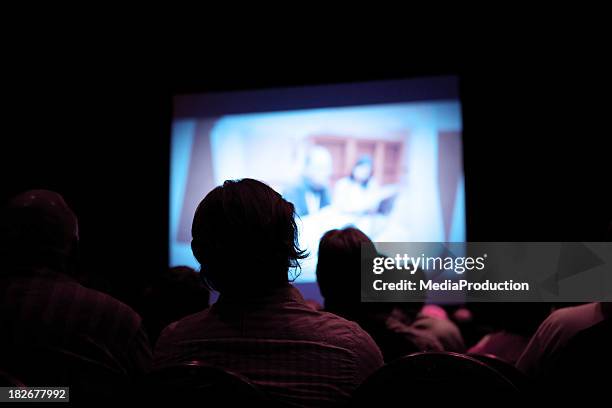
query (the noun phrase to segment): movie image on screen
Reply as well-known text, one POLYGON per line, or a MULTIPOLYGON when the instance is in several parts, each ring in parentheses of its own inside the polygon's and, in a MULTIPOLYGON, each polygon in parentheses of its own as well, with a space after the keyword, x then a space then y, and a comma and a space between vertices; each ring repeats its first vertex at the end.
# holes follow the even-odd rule
MULTIPOLYGON (((354 226, 362 230, 375 242, 460 242, 465 240, 465 215, 461 109, 459 99, 377 104, 220 115, 211 117, 176 117, 172 126, 170 205, 170 264, 199 267, 190 250, 192 218, 197 205, 211 189, 229 179, 252 178, 265 182, 294 204, 298 218, 300 245, 311 253, 303 262, 296 283, 314 282, 318 243, 322 235, 330 229, 354 226)), ((236 263, 246 262, 237 254, 236 263)))

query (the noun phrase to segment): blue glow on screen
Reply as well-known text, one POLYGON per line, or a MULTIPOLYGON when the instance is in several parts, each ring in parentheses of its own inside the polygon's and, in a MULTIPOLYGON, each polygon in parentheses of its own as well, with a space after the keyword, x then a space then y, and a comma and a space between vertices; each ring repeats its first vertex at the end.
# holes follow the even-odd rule
POLYGON ((310 109, 174 119, 172 130, 170 185, 170 233, 169 246, 170 264, 199 267, 191 252, 189 226, 196 206, 206 193, 227 179, 254 178, 265 182, 289 199, 289 195, 305 177, 308 159, 316 151, 327 150, 321 162, 331 173, 326 184, 330 203, 320 209, 322 198, 310 193, 310 200, 303 200, 311 209, 300 216, 300 244, 312 254, 303 263, 298 283, 314 282, 318 240, 325 231, 350 225, 358 226, 375 241, 458 242, 465 240, 465 201, 461 138, 462 125, 460 102, 454 99, 444 100, 310 109), (371 191, 363 192, 350 185, 349 173, 353 171, 356 159, 370 157, 374 173, 371 191), (365 197, 373 203, 367 210, 352 205, 348 194, 352 197, 365 197))

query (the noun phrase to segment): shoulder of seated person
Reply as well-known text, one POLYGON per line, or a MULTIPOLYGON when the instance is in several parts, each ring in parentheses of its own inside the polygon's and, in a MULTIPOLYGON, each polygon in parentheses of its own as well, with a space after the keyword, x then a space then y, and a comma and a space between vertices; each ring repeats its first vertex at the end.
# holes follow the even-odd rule
POLYGON ((573 335, 577 331, 589 326, 594 322, 593 318, 597 315, 597 303, 590 303, 582 305, 567 307, 555 310, 549 315, 539 327, 537 332, 540 337, 543 336, 559 338, 573 335))
POLYGON ((70 286, 79 287, 79 289, 85 292, 88 296, 83 297, 83 301, 97 304, 114 305, 110 307, 105 308, 111 310, 118 315, 137 317, 140 321, 140 315, 131 307, 120 300, 104 292, 86 287, 75 281, 69 281, 61 283, 70 286), (103 303, 99 301, 103 299, 103 303))
POLYGON ((355 335, 360 336, 369 336, 365 330, 357 323, 353 321, 349 320, 337 315, 330 312, 322 311, 314 311, 325 319, 325 324, 331 326, 331 328, 337 331, 331 335, 338 335, 342 331, 346 334, 351 336, 355 335))
POLYGON ((211 307, 205 309, 191 314, 181 318, 178 320, 169 324, 166 328, 172 331, 181 326, 192 327, 191 324, 196 324, 200 321, 204 319, 208 316, 211 307))
POLYGON ((545 321, 549 324, 564 324, 574 322, 583 322, 590 317, 596 316, 598 304, 596 303, 589 303, 586 304, 561 308, 554 311, 549 315, 545 321))
POLYGON ((435 336, 421 328, 410 326, 393 319, 389 319, 387 322, 387 327, 392 331, 404 337, 404 338, 415 346, 421 351, 444 351, 444 348, 442 344, 435 336))
MULTIPOLYGON (((437 327, 445 330, 459 333, 460 332, 458 327, 452 320, 435 317, 427 316, 426 322, 428 322, 428 326, 433 327, 437 327)), ((418 323, 419 319, 415 322, 418 323)))

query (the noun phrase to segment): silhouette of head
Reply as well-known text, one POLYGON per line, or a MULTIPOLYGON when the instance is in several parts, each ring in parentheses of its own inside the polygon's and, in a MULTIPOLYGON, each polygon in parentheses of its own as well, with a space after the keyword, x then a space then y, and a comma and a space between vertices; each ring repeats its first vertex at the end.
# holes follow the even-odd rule
POLYGON ((360 273, 361 263, 361 245, 367 245, 374 255, 376 251, 373 243, 363 232, 358 229, 350 227, 341 230, 337 229, 331 230, 324 234, 320 241, 317 266, 316 270, 317 280, 321 293, 325 300, 325 307, 351 307, 360 303, 361 283, 360 273))
POLYGON ((298 232, 294 217, 294 206, 266 184, 252 179, 230 180, 210 191, 197 208, 192 225, 192 248, 194 255, 201 265, 201 276, 210 287, 222 293, 233 292, 252 293, 286 285, 288 281, 288 269, 299 267, 299 260, 306 256, 298 246, 298 232))
POLYGON ((140 314, 144 319, 145 325, 152 345, 158 339, 159 335, 166 326, 187 316, 207 308, 210 300, 210 294, 201 281, 198 273, 193 269, 187 266, 176 266, 162 271, 147 289, 144 294, 144 307, 140 314))
POLYGON ((0 220, 0 250, 2 257, 10 266, 39 268, 44 267, 67 273, 73 259, 78 241, 78 222, 76 216, 66 203, 60 194, 45 190, 31 190, 18 195, 11 200, 2 213, 0 220))
MULTIPOLYGON (((362 262, 371 267, 373 257, 384 256, 379 254, 373 242, 359 229, 351 227, 340 230, 338 229, 331 230, 324 234, 320 241, 316 272, 318 285, 325 302, 325 309, 346 316, 356 317, 359 313, 368 312, 389 312, 397 306, 393 302, 376 302, 361 303, 361 272, 362 262)), ((405 303, 409 309, 420 309, 427 293, 420 291, 412 291, 410 303, 405 303)), ((415 281, 426 279, 423 270, 418 268, 415 274, 415 281)))

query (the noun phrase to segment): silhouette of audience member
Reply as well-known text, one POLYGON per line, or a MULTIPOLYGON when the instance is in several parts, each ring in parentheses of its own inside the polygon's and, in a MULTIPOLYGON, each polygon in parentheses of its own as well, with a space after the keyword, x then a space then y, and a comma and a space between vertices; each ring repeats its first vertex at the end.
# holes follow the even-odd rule
POLYGON ((59 194, 44 190, 32 190, 16 196, 3 211, 0 220, 0 252, 2 261, 0 276, 0 317, 2 329, 0 333, 0 359, 2 367, 27 385, 54 385, 71 386, 71 395, 89 395, 110 396, 132 377, 147 371, 151 363, 151 350, 139 316, 132 309, 110 296, 82 286, 76 280, 76 250, 79 236, 77 218, 59 194))
MULTIPOLYGON (((326 310, 356 322, 372 336, 379 346, 387 362, 416 351, 444 351, 445 346, 438 337, 445 337, 447 332, 442 336, 433 328, 438 325, 438 321, 425 316, 422 317, 424 324, 420 324, 416 316, 424 303, 410 304, 415 312, 412 318, 394 303, 362 303, 360 297, 361 245, 368 245, 372 253, 376 253, 374 243, 361 231, 353 227, 344 229, 328 231, 320 240, 317 269, 317 281, 324 300, 326 310)), ((448 320, 448 325, 456 331, 452 333, 457 339, 458 346, 451 349, 464 347, 458 329, 448 320)), ((441 323, 446 329, 447 323, 441 323)), ((454 341, 448 341, 450 345, 454 341)))
MULTIPOLYGON (((419 333, 423 336, 427 336, 433 338, 440 343, 444 351, 449 351, 463 353, 466 349, 462 334, 458 326, 446 317, 438 313, 427 313, 426 308, 421 304, 413 302, 401 304, 394 313, 398 320, 409 327, 413 333, 419 333)), ((425 279, 425 275, 421 272, 422 276, 421 279, 425 279)))
POLYGON ((374 341, 356 324, 329 313, 314 310, 308 306, 298 291, 288 281, 288 273, 306 255, 297 247, 297 228, 294 217, 294 206, 265 184, 251 179, 228 181, 211 191, 197 207, 192 227, 192 250, 201 265, 201 274, 211 287, 221 292, 218 301, 208 309, 171 324, 162 332, 154 353, 155 368, 196 359, 243 375, 278 401, 293 406, 335 406, 347 402, 354 389, 370 374, 382 365, 382 356, 374 341))
MULTIPOLYGON (((542 383, 553 381, 557 385, 561 385, 557 374, 566 372, 562 366, 578 368, 575 359, 594 357, 594 353, 599 353, 600 365, 606 359, 611 359, 609 345, 602 347, 603 337, 595 341, 596 336, 589 339, 589 332, 600 334, 612 326, 608 323, 612 318, 612 303, 606 302, 597 302, 559 309, 550 314, 540 325, 516 364, 517 368, 529 376, 542 383), (576 355, 579 347, 589 343, 593 350, 585 351, 580 355, 576 355), (584 336, 587 341, 580 338, 584 336)), ((576 386, 581 379, 583 384, 589 379, 597 379, 590 373, 580 373, 576 378, 576 386)), ((610 223, 602 238, 606 242, 612 242, 612 223, 610 223)), ((595 381, 590 384, 593 391, 599 381, 595 381)), ((610 333, 606 333, 609 338, 610 333)))
POLYGON ((154 280, 150 286, 146 289, 144 297, 143 320, 150 341, 153 345, 164 328, 170 324, 192 314, 206 309, 209 305, 210 293, 201 280, 198 273, 193 269, 187 266, 179 266, 166 269, 158 276, 154 280))
POLYGON ((473 346, 469 349, 467 353, 493 355, 505 361, 514 365, 523 353, 531 337, 539 325, 550 313, 550 306, 545 303, 527 303, 508 302, 504 303, 493 303, 483 304, 475 308, 482 322, 492 329, 486 334, 473 346))
POLYGON ((587 392, 589 396, 600 395, 607 395, 609 391, 610 376, 609 371, 612 366, 612 351, 609 346, 612 342, 612 319, 607 318, 599 323, 577 333, 560 352, 549 371, 550 375, 545 378, 542 386, 556 389, 561 391, 561 396, 573 396, 587 392))
POLYGON ((545 381, 553 372, 557 359, 574 337, 580 333, 612 317, 612 303, 590 303, 577 306, 562 308, 555 311, 539 326, 516 365, 523 372, 536 380, 545 381))
POLYGON ((299 183, 288 188, 283 195, 287 201, 291 202, 295 206, 295 211, 298 216, 303 216, 315 213, 327 206, 331 204, 331 194, 329 188, 333 167, 331 155, 327 149, 321 146, 313 146, 308 152, 302 177, 299 183))

